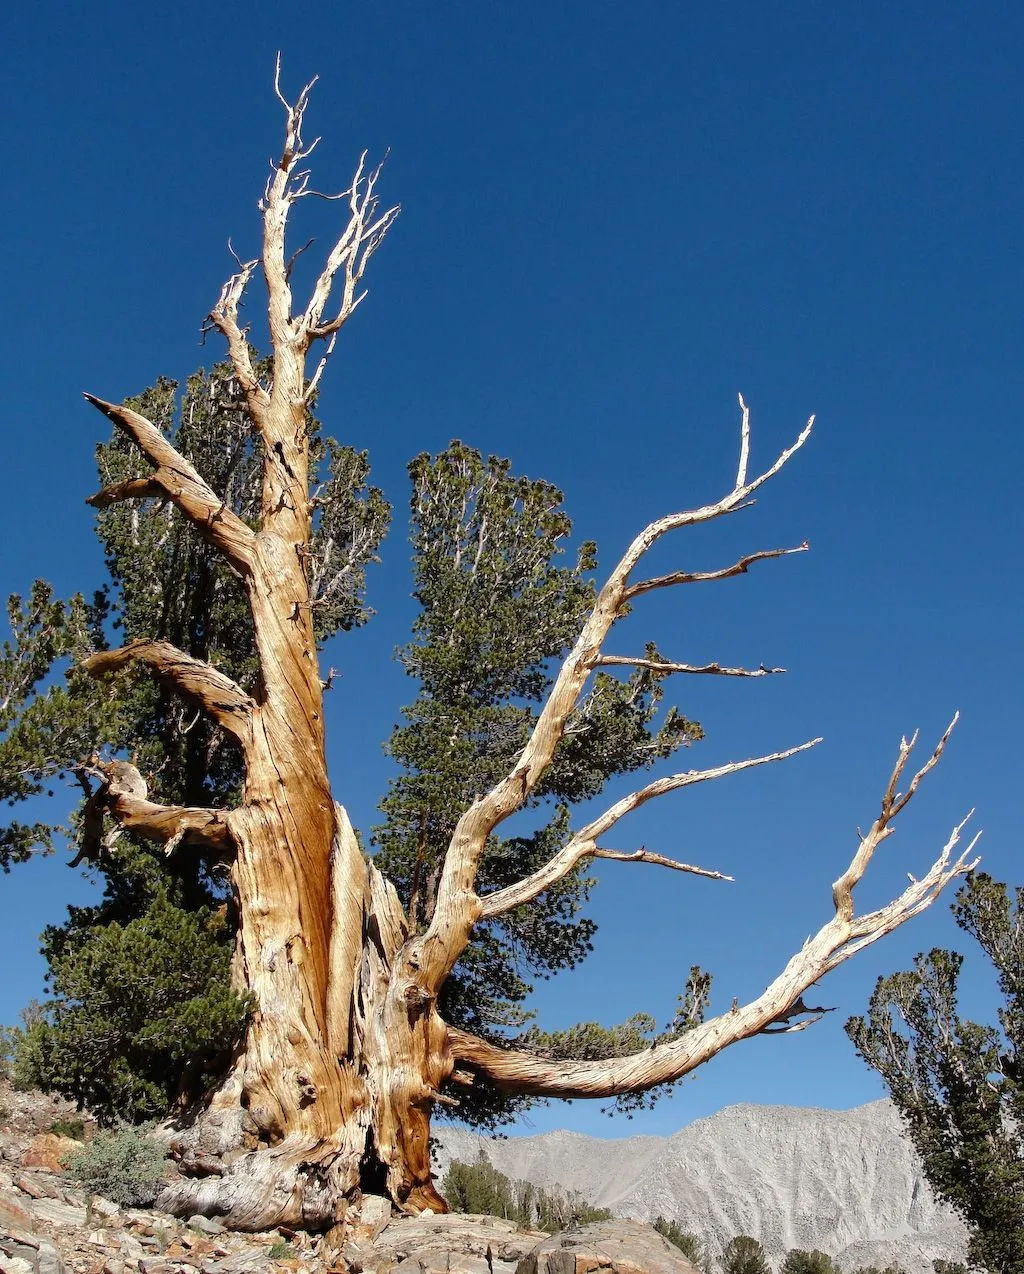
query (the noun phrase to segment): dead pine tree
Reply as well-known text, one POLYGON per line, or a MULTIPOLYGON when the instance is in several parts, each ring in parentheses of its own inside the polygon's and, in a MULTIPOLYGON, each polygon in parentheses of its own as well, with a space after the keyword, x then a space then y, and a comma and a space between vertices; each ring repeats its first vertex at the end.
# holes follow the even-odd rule
POLYGON ((491 834, 536 798, 593 677, 602 669, 632 667, 667 675, 759 676, 765 671, 606 654, 605 641, 626 609, 654 590, 728 578, 799 548, 753 552, 726 569, 644 576, 645 555, 663 536, 740 511, 808 440, 814 419, 766 470, 751 476, 749 414, 741 399, 739 459, 731 489, 713 504, 656 518, 637 535, 603 583, 551 684, 528 737, 505 773, 461 810, 431 882, 430 908, 410 921, 393 886, 363 854, 344 808, 333 799, 325 755, 322 683, 312 613, 308 551, 313 517, 307 414, 339 333, 361 301, 364 271, 398 213, 378 206, 378 172, 361 161, 346 195, 347 220, 304 303, 296 304, 286 232, 296 203, 311 194, 302 129, 311 84, 286 109, 285 143, 262 198, 262 251, 227 280, 210 320, 222 336, 261 452, 262 496, 257 525, 244 522, 156 426, 135 410, 87 396, 135 446, 152 469, 146 476, 108 486, 90 499, 95 506, 154 499, 169 502, 230 565, 244 587, 254 628, 260 678, 250 694, 213 666, 160 640, 141 640, 88 657, 85 670, 100 678, 140 665, 234 739, 244 758, 244 785, 236 809, 166 806, 151 799, 145 781, 125 781, 128 766, 93 768, 92 812, 171 850, 205 852, 228 862, 239 920, 236 978, 253 1005, 243 1045, 223 1083, 194 1120, 173 1134, 182 1172, 157 1202, 178 1215, 219 1214, 233 1228, 332 1227, 358 1189, 376 1185, 405 1211, 446 1210, 431 1178, 428 1143, 432 1108, 461 1085, 553 1097, 616 1097, 674 1082, 737 1041, 765 1032, 801 1029, 819 1016, 801 998, 824 974, 926 908, 949 882, 969 869, 970 849, 956 857, 960 824, 930 868, 885 907, 857 915, 853 895, 876 850, 945 748, 948 730, 923 766, 907 780, 912 743, 903 742, 877 815, 833 889, 832 913, 758 998, 704 1021, 699 1002, 685 1031, 629 1055, 585 1062, 499 1044, 446 1024, 438 998, 477 926, 529 905, 591 859, 612 858, 714 877, 722 874, 644 850, 620 853, 605 840, 629 813, 652 799, 792 756, 818 741, 709 769, 668 774, 644 785, 571 830, 544 864, 499 889, 478 889, 480 866, 491 834), (266 280, 271 374, 258 375, 238 309, 256 272, 266 280))

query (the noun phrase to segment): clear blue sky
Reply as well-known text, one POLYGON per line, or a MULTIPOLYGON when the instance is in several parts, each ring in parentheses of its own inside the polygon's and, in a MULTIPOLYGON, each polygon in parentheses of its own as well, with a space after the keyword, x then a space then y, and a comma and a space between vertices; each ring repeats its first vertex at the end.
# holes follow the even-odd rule
MULTIPOLYGON (((6 150, 2 396, 4 408, 3 592, 43 575, 64 592, 95 586, 102 570, 83 497, 95 488, 90 454, 104 427, 79 391, 116 399, 222 352, 198 347, 198 327, 231 267, 225 241, 256 254, 258 195, 282 126, 270 79, 279 47, 288 91, 319 72, 310 118, 321 186, 344 186, 360 148, 390 152, 384 194, 403 203, 402 218, 372 266, 371 295, 346 334, 324 383, 322 418, 343 441, 371 448, 376 476, 402 511, 405 461, 456 436, 561 484, 581 535, 598 539, 605 565, 649 517, 723 494, 735 466, 738 389, 753 406, 755 463, 767 464, 814 410, 817 434, 751 513, 665 546, 659 566, 715 567, 751 550, 810 539, 812 553, 763 566, 747 579, 645 599, 611 649, 635 653, 649 636, 673 659, 784 664, 788 676, 752 684, 693 678, 677 685, 678 703, 708 731, 692 762, 709 765, 826 735, 813 755, 657 803, 621 826, 624 847, 642 844, 735 874, 734 885, 607 863, 594 899, 599 949, 583 970, 542 986, 535 999, 545 1026, 646 1011, 669 1018, 691 962, 715 971, 717 1008, 757 993, 794 948, 829 915, 829 887, 875 809, 901 733, 919 726, 930 743, 958 707, 964 720, 944 762, 871 872, 864 901, 878 903, 932 860, 953 821, 977 805, 987 868, 1004 879, 1021 881, 1019 509, 1024 98, 1019 79, 1024 13, 1018 5, 616 3, 169 5, 13 6, 3 21, 6 150)), ((649 1114, 619 1125, 584 1103, 538 1111, 531 1126, 662 1133, 735 1100, 849 1106, 881 1094, 841 1033, 842 1019, 864 1007, 875 978, 957 933, 943 904, 830 978, 820 995, 839 1010, 813 1031, 737 1046, 649 1114)), ((402 525, 370 580, 377 621, 327 652, 344 675, 330 698, 331 761, 338 796, 366 828, 387 775, 379 746, 412 690, 391 658, 411 615, 402 525)), ((57 856, 2 878, 0 1021, 10 1021, 42 982, 34 935, 90 887, 57 856)), ((984 979, 970 978, 971 1005, 990 1007, 984 979)), ((311 225, 321 247, 331 226, 318 207, 311 225)))

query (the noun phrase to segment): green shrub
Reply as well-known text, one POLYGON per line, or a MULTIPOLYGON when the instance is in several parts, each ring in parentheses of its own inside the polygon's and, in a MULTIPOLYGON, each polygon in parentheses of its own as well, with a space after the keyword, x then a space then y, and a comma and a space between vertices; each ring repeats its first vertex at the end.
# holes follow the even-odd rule
POLYGON ((100 1195, 124 1206, 147 1206, 153 1202, 164 1180, 165 1151, 162 1145, 146 1135, 143 1129, 123 1126, 109 1131, 102 1131, 86 1146, 68 1158, 67 1173, 91 1193, 100 1195))
POLYGON ((513 1181, 493 1166, 481 1147, 474 1165, 453 1159, 442 1184, 442 1191, 451 1209, 457 1212, 496 1216, 512 1221, 521 1227, 557 1232, 576 1226, 613 1218, 610 1210, 593 1207, 577 1192, 563 1190, 557 1186, 545 1190, 523 1180, 513 1181))
POLYGON ((84 1139, 85 1129, 84 1121, 79 1118, 60 1118, 50 1125, 50 1132, 59 1136, 80 1141, 84 1139))
POLYGON ((703 1269, 705 1264, 705 1257, 702 1244, 696 1235, 685 1231, 677 1222, 663 1217, 659 1215, 653 1223, 653 1228, 681 1251, 686 1258, 699 1269, 703 1269))
POLYGON ((296 1254, 290 1243, 283 1239, 279 1239, 272 1243, 268 1251, 268 1255, 271 1260, 284 1260, 292 1257, 296 1254))

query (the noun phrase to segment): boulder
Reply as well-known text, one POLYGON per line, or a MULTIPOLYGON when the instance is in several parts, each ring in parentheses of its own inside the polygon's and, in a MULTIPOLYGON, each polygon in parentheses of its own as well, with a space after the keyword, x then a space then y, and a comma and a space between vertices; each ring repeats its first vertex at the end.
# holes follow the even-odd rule
POLYGON ((608 1274, 700 1274, 679 1250, 650 1226, 639 1222, 618 1219, 593 1223, 545 1238, 516 1266, 516 1274, 608 1274))
POLYGON ((362 1198, 357 1208, 349 1211, 345 1219, 347 1231, 352 1241, 372 1243, 389 1224, 392 1214, 391 1202, 382 1196, 367 1195, 362 1198))
POLYGON ((15 1195, 7 1191, 0 1191, 0 1231, 14 1230, 19 1231, 31 1231, 33 1227, 33 1218, 27 1207, 22 1204, 15 1195))
POLYGON ((512 1222, 493 1217, 461 1214, 436 1215, 425 1213, 417 1217, 398 1218, 370 1245, 353 1243, 343 1248, 342 1255, 352 1269, 400 1274, 467 1274, 514 1274, 518 1264, 544 1236, 541 1232, 520 1231, 512 1222))
POLYGON ((63 1172, 65 1161, 69 1156, 83 1147, 83 1143, 70 1138, 63 1137, 53 1133, 45 1133, 34 1136, 20 1156, 21 1167, 42 1168, 54 1173, 63 1172))

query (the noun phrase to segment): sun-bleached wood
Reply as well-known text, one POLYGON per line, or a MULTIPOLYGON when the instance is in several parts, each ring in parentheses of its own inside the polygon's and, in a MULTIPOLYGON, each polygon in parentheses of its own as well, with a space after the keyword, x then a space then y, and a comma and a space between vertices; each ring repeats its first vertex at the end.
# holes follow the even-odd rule
POLYGON ((285 112, 285 143, 263 190, 261 255, 237 264, 214 304, 208 325, 222 334, 256 431, 263 477, 259 518, 252 528, 237 517, 157 427, 136 411, 86 395, 148 459, 152 473, 107 487, 89 498, 97 509, 131 499, 168 499, 238 574, 251 610, 259 668, 258 688, 249 694, 215 668, 159 640, 138 640, 87 659, 85 670, 100 677, 140 664, 231 734, 243 752, 245 777, 237 808, 217 811, 161 805, 150 798, 145 778, 125 762, 94 761, 80 766, 94 853, 110 846, 105 820, 153 839, 169 853, 189 844, 229 862, 240 924, 234 977, 254 1005, 246 1036, 229 1074, 199 1116, 164 1129, 183 1170, 157 1202, 177 1214, 214 1213, 236 1228, 333 1227, 359 1188, 382 1187, 408 1212, 446 1207, 432 1183, 428 1133, 435 1103, 458 1104, 445 1085, 488 1080, 513 1091, 564 1096, 607 1096, 671 1082, 737 1040, 759 1032, 802 1029, 822 1011, 806 1007, 801 994, 826 971, 926 907, 952 878, 970 868, 967 853, 950 862, 960 828, 927 874, 886 907, 857 918, 851 898, 877 847, 944 748, 948 733, 903 796, 896 792, 913 744, 904 744, 878 817, 834 888, 835 915, 793 958, 760 998, 701 1025, 676 1041, 608 1062, 571 1062, 496 1046, 446 1025, 437 998, 478 924, 532 901, 589 858, 641 863, 720 881, 731 876, 645 849, 621 850, 599 843, 629 813, 650 800, 803 753, 819 740, 753 758, 657 778, 614 802, 572 833, 546 864, 511 885, 481 897, 477 877, 490 835, 533 798, 596 672, 621 666, 669 674, 758 678, 782 671, 604 654, 606 639, 631 602, 654 589, 740 577, 755 563, 805 551, 808 545, 751 552, 727 568, 637 578, 649 550, 670 533, 740 512, 810 438, 813 417, 773 463, 751 479, 751 413, 742 398, 738 463, 730 489, 716 502, 654 519, 634 538, 601 587, 574 643, 556 673, 528 741, 506 775, 461 813, 444 856, 433 914, 422 932, 411 928, 395 889, 363 854, 347 814, 332 798, 324 750, 323 695, 334 674, 321 678, 312 615, 316 573, 307 556, 313 527, 307 411, 341 329, 362 301, 364 271, 399 210, 377 206, 381 170, 361 157, 349 187, 334 197, 311 189, 303 125, 311 84, 290 104, 280 90, 279 68, 274 87, 285 112), (304 197, 334 198, 348 215, 303 304, 291 290, 295 259, 286 242, 290 211, 304 197), (239 312, 247 289, 260 274, 265 282, 272 371, 261 383, 239 312))
POLYGON ((458 1030, 449 1030, 450 1043, 459 1065, 509 1090, 553 1097, 611 1097, 677 1081, 730 1045, 754 1035, 804 1029, 811 1021, 789 1023, 795 1012, 812 1014, 815 1021, 825 1010, 806 1007, 801 995, 831 970, 926 908, 951 881, 977 867, 977 859, 972 857, 980 832, 954 860, 952 856, 968 819, 955 826, 942 851, 921 879, 912 878, 903 893, 884 907, 856 916, 852 896, 879 845, 896 831, 892 823, 918 789, 921 780, 939 760, 955 723, 956 717, 925 764, 914 775, 905 793, 897 792, 915 742, 903 740, 877 818, 861 841, 848 867, 832 887, 834 914, 799 950, 758 998, 706 1021, 675 1040, 606 1061, 574 1061, 540 1057, 535 1053, 501 1048, 458 1030))

